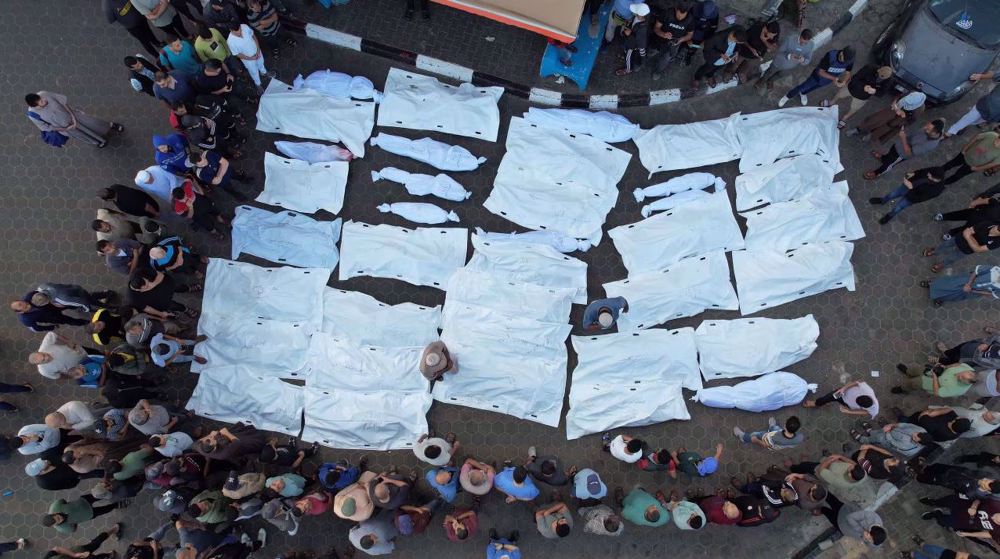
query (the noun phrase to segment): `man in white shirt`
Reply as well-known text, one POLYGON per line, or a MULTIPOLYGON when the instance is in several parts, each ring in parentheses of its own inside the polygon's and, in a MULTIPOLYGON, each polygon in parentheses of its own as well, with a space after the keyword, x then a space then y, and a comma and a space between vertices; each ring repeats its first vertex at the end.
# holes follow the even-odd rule
POLYGON ((30 354, 28 359, 31 364, 36 365, 39 373, 47 378, 54 379, 59 379, 62 373, 77 365, 87 357, 86 351, 77 344, 63 338, 54 332, 48 332, 44 337, 37 351, 30 354))
POLYGON ((246 68, 259 93, 264 93, 261 84, 261 75, 273 76, 266 69, 262 52, 258 41, 250 27, 244 24, 237 26, 233 25, 227 38, 227 43, 232 55, 240 59, 246 68))
POLYGON ((166 457, 171 458, 179 456, 194 444, 191 436, 181 431, 170 433, 151 436, 148 442, 157 452, 166 457))
POLYGON ((80 431, 91 429, 96 420, 95 416, 86 404, 81 401, 68 401, 58 408, 56 411, 49 414, 45 417, 45 423, 48 427, 80 431))
POLYGON ((135 178, 135 183, 138 188, 146 192, 157 199, 161 202, 172 202, 171 194, 174 188, 180 187, 183 182, 181 178, 157 165, 153 165, 138 172, 135 178))

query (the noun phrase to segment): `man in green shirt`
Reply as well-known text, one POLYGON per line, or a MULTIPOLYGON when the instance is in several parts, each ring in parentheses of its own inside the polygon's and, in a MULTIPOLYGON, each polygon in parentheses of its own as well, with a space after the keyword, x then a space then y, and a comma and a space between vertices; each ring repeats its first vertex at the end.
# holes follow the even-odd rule
POLYGON ((977 375, 973 368, 963 363, 946 366, 938 364, 920 374, 902 364, 897 364, 897 370, 909 377, 899 385, 891 389, 892 393, 903 394, 922 389, 932 395, 944 398, 951 398, 963 396, 977 380, 977 375))
POLYGON ((832 454, 827 457, 815 468, 814 472, 832 494, 845 503, 852 503, 864 508, 874 504, 876 493, 876 489, 873 483, 862 467, 857 462, 839 454, 832 454))
POLYGON ((235 520, 238 511, 229 505, 233 502, 224 496, 220 491, 203 491, 194 497, 188 507, 188 514, 199 522, 206 524, 217 524, 235 520))
POLYGON ((975 172, 985 171, 991 176, 996 167, 1000 166, 1000 135, 995 132, 983 132, 972 139, 957 155, 940 167, 945 172, 957 167, 955 173, 945 179, 944 184, 949 185, 975 172))
POLYGON ((658 527, 670 522, 670 514, 667 508, 667 501, 662 491, 657 491, 655 497, 637 485, 628 495, 621 499, 623 491, 620 487, 615 490, 616 500, 620 500, 619 505, 622 509, 622 517, 631 522, 640 526, 658 527))
POLYGON ((113 464, 111 468, 114 480, 124 481, 143 474, 146 466, 155 459, 155 452, 147 445, 145 444, 139 449, 124 456, 117 464, 113 464))
POLYGON ((96 507, 92 506, 98 499, 90 495, 83 495, 72 502, 64 499, 59 499, 51 503, 47 514, 43 515, 41 519, 42 525, 48 527, 55 527, 60 533, 67 534, 75 532, 78 525, 108 513, 114 510, 125 506, 124 502, 96 507))

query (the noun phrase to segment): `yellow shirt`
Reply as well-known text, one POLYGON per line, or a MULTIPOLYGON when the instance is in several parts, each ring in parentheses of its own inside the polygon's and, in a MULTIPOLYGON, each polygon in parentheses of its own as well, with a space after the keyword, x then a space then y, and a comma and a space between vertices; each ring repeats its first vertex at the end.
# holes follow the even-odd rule
POLYGON ((212 59, 218 60, 223 63, 226 58, 230 56, 230 52, 226 40, 217 29, 211 27, 211 39, 206 39, 199 37, 195 40, 194 47, 199 59, 203 62, 212 59))

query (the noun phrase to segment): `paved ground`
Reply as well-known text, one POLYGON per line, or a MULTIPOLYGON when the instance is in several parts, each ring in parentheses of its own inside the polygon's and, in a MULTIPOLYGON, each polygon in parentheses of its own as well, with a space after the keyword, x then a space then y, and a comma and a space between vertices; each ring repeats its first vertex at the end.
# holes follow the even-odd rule
MULTIPOLYGON (((2 252, 0 277, 6 296, 13 298, 41 281, 77 282, 91 288, 123 288, 123 278, 112 276, 93 253, 93 236, 87 227, 99 202, 92 193, 112 182, 129 183, 136 170, 151 163, 150 135, 169 131, 164 110, 148 97, 131 91, 119 59, 138 48, 122 30, 106 26, 94 2, 66 3, 55 0, 9 0, 0 25, 0 50, 6 54, 0 80, 7 95, 0 122, 9 133, 0 138, 2 252), (93 114, 111 116, 125 123, 128 131, 104 151, 74 144, 57 151, 40 143, 36 129, 26 122, 19 96, 37 89, 60 91, 93 114)), ((927 353, 936 338, 951 343, 974 337, 991 317, 991 301, 970 302, 934 309, 917 283, 928 275, 928 262, 918 254, 943 231, 929 217, 937 210, 961 207, 970 196, 993 183, 979 176, 967 179, 937 201, 909 210, 885 228, 874 222, 880 214, 865 203, 871 195, 888 191, 899 179, 902 168, 874 186, 860 178, 870 147, 848 139, 841 148, 853 197, 870 236, 857 244, 854 260, 859 291, 829 293, 773 309, 763 315, 783 319, 814 313, 821 327, 820 347, 811 359, 790 368, 826 390, 840 383, 844 374, 867 378, 871 370, 884 371, 880 378, 868 379, 883 396, 883 409, 895 404, 909 410, 927 403, 919 397, 889 397, 895 361, 914 361, 927 353)), ((561 431, 490 413, 435 404, 428 419, 440 431, 454 431, 479 458, 502 460, 523 456, 529 443, 560 455, 568 464, 595 467, 611 485, 710 490, 727 485, 728 477, 761 470, 778 459, 752 448, 736 448, 729 433, 734 422, 747 427, 766 424, 766 416, 690 405, 693 419, 635 430, 654 444, 709 450, 720 439, 728 445, 720 472, 708 481, 668 483, 662 475, 641 474, 603 455, 595 436, 567 443, 561 431)), ((521 529, 526 557, 642 557, 662 553, 664 538, 670 537, 670 554, 679 557, 788 557, 827 527, 825 522, 790 509, 771 527, 749 530, 711 528, 696 534, 646 530, 629 525, 622 539, 603 539, 580 534, 560 543, 543 541, 535 532, 528 512, 492 497, 484 504, 483 528, 521 529)), ((24 359, 39 341, 8 317, 0 333, 0 357, 11 364, 0 381, 36 383, 37 394, 10 398, 22 408, 19 413, 0 417, 0 430, 10 432, 41 417, 68 399, 93 400, 93 393, 38 378, 24 359)), ((0 465, 1 485, 15 492, 0 505, 0 537, 30 537, 39 548, 70 542, 39 526, 37 518, 57 495, 43 493, 20 471, 25 460, 16 458, 0 465)), ((404 224, 398 217, 375 212, 376 204, 407 200, 400 187, 369 183, 368 170, 395 164, 411 169, 414 165, 374 149, 368 158, 353 164, 343 217, 376 223, 404 224)), ((771 108, 773 102, 736 89, 698 100, 656 108, 624 111, 644 126, 718 118, 739 110, 751 112, 771 108)), ((306 42, 274 66, 282 79, 327 67, 368 76, 380 85, 389 67, 381 60, 306 42)), ((481 208, 502 154, 502 145, 444 137, 490 158, 486 166, 458 177, 475 195, 459 209, 466 226, 509 231, 511 225, 481 208)), ((783 410, 780 419, 796 412, 804 421, 807 440, 801 451, 815 458, 823 448, 838 451, 852 422, 829 408, 821 411, 783 410)), ((347 545, 345 521, 309 519, 293 542, 277 537, 264 553, 276 554, 292 546, 316 549, 347 545)), ((331 284, 363 291, 388 302, 442 303, 443 293, 388 280, 360 278, 331 284)), ((481 557, 484 534, 463 545, 449 545, 434 528, 429 536, 401 542, 398 557, 481 557)), ((581 256, 589 265, 590 297, 603 296, 599 284, 624 277, 626 271, 609 241, 581 256)), ((89 537, 118 517, 127 520, 129 537, 144 534, 164 520, 143 495, 126 513, 116 513, 80 529, 79 538, 89 537)), ((621 184, 622 197, 608 220, 608 228, 639 220, 638 206, 630 194, 635 187, 651 184, 635 159, 621 184)), ((262 153, 279 137, 255 133, 239 166, 260 178, 248 191, 256 195, 262 184, 262 153)), ((228 256, 228 245, 176 226, 206 255, 228 256)), ((374 466, 417 466, 411 454, 396 452, 372 455, 374 466)), ((507 97, 501 103, 503 122, 527 109, 527 103, 507 97)), ((185 374, 171 382, 172 395, 183 399, 195 380, 185 374)), ((735 318, 737 313, 715 313, 671 323, 671 327, 696 326, 702 318, 735 318)), ((709 169, 730 181, 737 175, 736 163, 709 169)), ((976 263, 995 263, 996 257, 966 259, 956 270, 961 273, 976 263)), ((962 104, 932 112, 954 118, 973 97, 962 104)), ((932 159, 940 162, 959 148, 954 142, 932 159)), ((893 548, 907 547, 907 539, 893 534, 893 548)), ((358 455, 327 450, 323 457, 358 455)), ((232 209, 232 199, 222 198, 222 206, 232 209)), ((905 506, 890 519, 906 517, 905 506)), ((901 521, 909 534, 915 523, 901 521)), ((860 32, 852 40, 873 39, 860 32)), ((634 145, 620 146, 634 154, 634 145)))

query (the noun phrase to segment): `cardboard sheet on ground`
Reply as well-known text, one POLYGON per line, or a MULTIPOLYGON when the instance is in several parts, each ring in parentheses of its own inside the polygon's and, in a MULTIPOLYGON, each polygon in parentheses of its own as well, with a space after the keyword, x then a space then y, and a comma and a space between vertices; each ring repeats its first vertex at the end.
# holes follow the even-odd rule
POLYGON ((389 305, 363 293, 327 287, 323 296, 323 318, 322 331, 342 340, 349 340, 356 344, 386 347, 423 347, 438 339, 438 330, 441 320, 441 306, 427 307, 409 303, 389 305))
POLYGON ((381 127, 393 127, 440 132, 496 142, 500 123, 498 103, 504 92, 502 87, 479 87, 466 82, 456 86, 445 84, 435 78, 391 67, 386 80, 384 96, 379 109, 377 124, 381 127))
POLYGON ((741 312, 745 316, 769 308, 826 291, 843 288, 854 291, 855 287, 854 269, 850 261, 854 245, 840 240, 823 243, 811 243, 789 251, 773 250, 738 251, 733 253, 733 269, 739 296, 741 312))
POLYGON ((272 79, 260 99, 257 115, 257 130, 333 142, 340 142, 357 157, 363 157, 365 152, 364 144, 370 136, 375 122, 375 102, 332 98, 310 89, 296 90, 276 79, 272 79))
POLYGON ((679 207, 653 216, 632 224, 610 229, 609 234, 622 258, 630 276, 648 272, 657 272, 689 257, 713 252, 738 250, 744 247, 744 239, 735 219, 727 193, 722 191, 687 203, 679 207))
POLYGON ((276 379, 258 376, 254 370, 240 365, 214 367, 209 373, 200 375, 198 382, 186 406, 200 416, 219 421, 231 423, 241 422, 251 424, 260 429, 296 436, 301 428, 304 399, 303 388, 276 379))
POLYGON ((675 419, 690 420, 681 389, 686 381, 694 391, 701 388, 692 328, 670 331, 661 329, 596 336, 572 336, 572 344, 580 359, 573 373, 566 423, 568 440, 621 427, 643 426, 675 419))
POLYGON ((739 383, 733 386, 719 386, 702 389, 691 399, 709 407, 722 408, 734 408, 752 412, 772 411, 783 407, 798 405, 810 391, 815 392, 818 385, 808 383, 800 377, 792 373, 779 371, 767 374, 757 378, 739 383))
POLYGON ((842 181, 831 185, 817 188, 799 200, 778 203, 740 214, 747 220, 746 247, 748 251, 790 249, 811 243, 830 241, 853 241, 865 237, 862 224, 848 195, 848 184, 842 181))
POLYGON ((617 322, 619 332, 626 332, 654 327, 667 321, 696 315, 706 310, 737 310, 740 304, 730 279, 729 266, 724 252, 714 252, 704 255, 687 258, 660 271, 631 274, 626 279, 603 284, 607 297, 623 296, 629 303, 629 310, 620 315, 617 322))
POLYGON ((634 136, 633 140, 639 150, 640 161, 651 175, 658 172, 701 167, 731 161, 740 158, 743 149, 735 129, 735 120, 741 115, 735 114, 722 119, 684 124, 668 124, 658 125, 648 130, 641 130, 634 136))
POLYGON ((337 215, 342 209, 348 174, 348 163, 343 161, 326 162, 311 164, 300 160, 284 158, 267 152, 264 159, 265 181, 264 189, 256 200, 263 203, 282 207, 298 212, 313 213, 321 209, 337 215))
POLYGON ((740 175, 735 179, 736 201, 736 209, 741 212, 767 204, 784 202, 799 199, 809 195, 813 190, 832 184, 835 171, 817 155, 806 155, 779 160, 771 165, 763 166, 740 175))
POLYGON ((776 371, 809 357, 817 347, 816 341, 819 335, 819 327, 812 315, 790 320, 779 319, 751 318, 728 320, 713 320, 702 322, 694 333, 699 354, 700 366, 704 380, 710 381, 715 379, 754 376, 776 371))
POLYGON ((780 159, 801 155, 816 155, 836 172, 842 170, 839 151, 840 131, 838 127, 838 107, 816 107, 809 106, 782 109, 751 114, 734 115, 734 128, 736 136, 743 149, 740 159, 740 169, 743 173, 772 164, 780 159))
POLYGON ((445 289, 452 273, 465 264, 469 232, 463 228, 406 228, 387 225, 373 225, 359 222, 349 221, 343 225, 339 277, 341 281, 358 276, 368 276, 394 278, 416 285, 424 285, 445 289))
POLYGON ((235 260, 243 253, 252 255, 281 264, 305 267, 318 267, 334 269, 339 261, 339 254, 336 244, 340 237, 341 218, 331 221, 319 221, 292 211, 273 212, 252 206, 242 205, 235 208, 235 216, 232 222, 232 239, 231 258, 235 260))
POLYGON ((391 450, 411 448, 418 438, 427 432, 426 415, 432 403, 430 393, 402 392, 394 390, 376 390, 358 391, 329 389, 307 386, 305 390, 305 421, 301 439, 306 442, 316 442, 327 447, 345 449, 391 450))
POLYGON ((492 191, 483 205, 486 209, 526 228, 559 232, 575 238, 590 240, 594 245, 599 242, 606 217, 617 201, 617 184, 624 174, 631 157, 628 153, 587 135, 570 133, 532 124, 515 116, 511 121, 506 144, 507 150, 501 162, 492 191))
POLYGON ((506 281, 531 284, 556 288, 572 288, 577 290, 572 302, 579 304, 587 304, 587 264, 580 260, 558 252, 549 245, 529 242, 509 241, 496 242, 477 234, 472 236, 472 241, 475 251, 465 268, 489 273, 496 277, 506 281))

